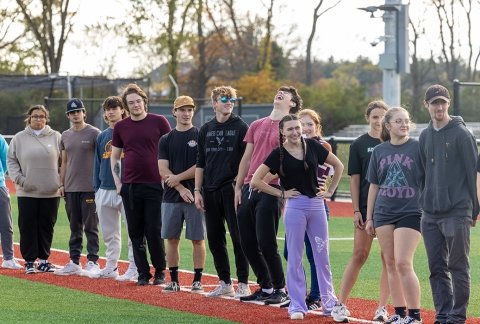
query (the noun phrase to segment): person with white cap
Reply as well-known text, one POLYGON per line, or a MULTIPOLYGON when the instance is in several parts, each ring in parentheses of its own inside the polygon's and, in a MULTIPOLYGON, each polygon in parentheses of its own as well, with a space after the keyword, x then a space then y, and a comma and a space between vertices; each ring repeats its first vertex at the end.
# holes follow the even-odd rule
POLYGON ((192 242, 193 248, 192 256, 194 267, 194 276, 190 292, 197 293, 203 292, 201 281, 205 258, 205 221, 203 213, 197 209, 194 203, 194 182, 198 143, 197 142, 199 129, 192 124, 195 108, 194 100, 188 96, 178 96, 174 102, 172 113, 176 120, 176 127, 160 139, 158 150, 158 166, 160 174, 164 182, 164 195, 162 203, 162 238, 167 239, 166 256, 171 279, 170 284, 162 291, 167 292, 175 292, 180 290, 178 274, 179 260, 179 243, 184 221, 186 226, 185 237, 192 242))
POLYGON ((470 266, 469 262, 470 242, 470 228, 476 224, 479 209, 476 188, 476 165, 478 152, 475 138, 467 128, 461 116, 449 116, 450 96, 448 89, 441 85, 436 84, 429 87, 425 94, 424 105, 430 114, 431 120, 427 128, 423 130, 419 137, 420 157, 424 172, 421 178, 419 203, 423 210, 421 225, 421 229, 427 254, 430 273, 430 282, 436 313, 436 323, 465 323, 470 294, 470 266))
POLYGON ((95 194, 92 182, 93 166, 96 143, 96 139, 101 130, 85 122, 86 116, 86 110, 82 101, 76 97, 68 100, 66 113, 71 125, 69 129, 63 132, 60 145, 61 149, 61 161, 60 176, 61 180, 60 193, 65 199, 65 204, 71 232, 69 243, 70 261, 61 269, 54 271, 55 275, 96 275, 100 270, 98 263, 99 240, 98 233, 98 220, 95 203, 95 194), (80 261, 83 245, 83 232, 87 239, 87 262, 83 271, 80 261))

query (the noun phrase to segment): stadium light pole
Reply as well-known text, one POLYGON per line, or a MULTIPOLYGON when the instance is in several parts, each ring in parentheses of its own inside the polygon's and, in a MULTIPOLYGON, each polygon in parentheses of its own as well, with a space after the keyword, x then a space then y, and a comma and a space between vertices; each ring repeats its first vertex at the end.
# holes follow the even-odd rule
POLYGON ((384 11, 383 16, 383 20, 385 25, 384 36, 379 37, 379 41, 371 42, 371 46, 376 46, 380 40, 384 42, 384 51, 379 58, 379 66, 383 71, 383 98, 386 103, 391 106, 400 106, 401 100, 401 82, 400 73, 409 73, 408 28, 408 5, 404 5, 397 0, 385 0, 385 5, 375 6, 371 6, 364 8, 358 8, 371 13, 371 18, 375 18, 374 14, 377 10, 384 11))

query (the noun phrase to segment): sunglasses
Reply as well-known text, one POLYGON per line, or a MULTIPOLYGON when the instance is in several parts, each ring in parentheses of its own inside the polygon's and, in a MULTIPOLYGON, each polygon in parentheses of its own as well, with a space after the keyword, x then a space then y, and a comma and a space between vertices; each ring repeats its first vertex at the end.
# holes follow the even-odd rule
POLYGON ((221 102, 223 103, 227 103, 229 100, 231 103, 235 103, 237 99, 232 97, 231 98, 225 97, 227 96, 222 96, 220 99, 221 102))

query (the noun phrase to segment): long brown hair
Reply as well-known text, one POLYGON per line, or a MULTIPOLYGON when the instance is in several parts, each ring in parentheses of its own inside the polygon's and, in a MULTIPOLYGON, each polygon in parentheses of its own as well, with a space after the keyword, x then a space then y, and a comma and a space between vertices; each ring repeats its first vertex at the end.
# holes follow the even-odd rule
MULTIPOLYGON (((281 132, 283 129, 285 122, 299 120, 298 116, 294 114, 288 114, 281 119, 279 123, 279 137, 280 159, 280 166, 279 171, 280 175, 285 176, 285 173, 283 169, 283 164, 284 154, 283 150, 285 149, 283 146, 284 138, 283 134, 281 132)), ((303 161, 305 170, 308 170, 308 165, 305 160, 306 156, 306 144, 305 140, 302 135, 301 140, 302 148, 303 152, 302 157, 303 155, 303 161)))

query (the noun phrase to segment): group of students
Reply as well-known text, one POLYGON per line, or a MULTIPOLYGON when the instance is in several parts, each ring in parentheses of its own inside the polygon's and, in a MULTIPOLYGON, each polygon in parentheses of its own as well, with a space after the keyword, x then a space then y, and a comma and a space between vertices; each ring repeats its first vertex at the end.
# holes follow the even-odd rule
MULTIPOLYGON (((336 322, 347 322, 350 315, 345 303, 368 256, 374 236, 378 238, 382 254, 382 270, 379 305, 373 319, 393 323, 421 323, 419 282, 413 268, 413 258, 422 232, 427 252, 437 323, 465 323, 469 296, 469 232, 478 215, 478 199, 476 195, 477 149, 475 139, 466 128, 461 118, 447 115, 451 97, 445 87, 436 85, 427 88, 424 104, 433 119, 418 141, 410 138, 409 131, 413 124, 408 111, 400 107, 389 108, 381 99, 368 104, 365 117, 370 126, 369 132, 356 139, 350 147, 348 170, 353 207, 354 243, 353 255, 344 272, 338 297, 334 293, 329 257, 328 208, 326 201, 336 191, 344 166, 321 136, 320 116, 312 109, 302 109, 302 100, 295 87, 283 86, 275 94, 271 114, 248 125, 233 112, 237 96, 235 89, 229 86, 215 87, 210 94, 215 117, 198 129, 191 123, 197 106, 190 96, 177 97, 171 111, 177 122, 173 131, 164 116, 148 113, 148 97, 136 84, 129 84, 120 97, 109 97, 103 102, 104 116, 110 127, 102 132, 85 123, 85 107, 79 99, 69 100, 66 113, 73 126, 61 135, 48 127, 48 111, 42 106, 33 106, 27 112, 26 129, 14 136, 8 150, 7 164, 3 163, 2 176, 8 165, 9 176, 16 185, 19 210, 20 245, 26 273, 51 272, 60 275, 85 274, 94 278, 112 278, 137 281, 137 285, 164 284, 167 265, 171 280, 162 291, 179 292, 179 242, 184 221, 186 226, 186 238, 192 241, 194 270, 191 292, 203 292, 201 280, 206 255, 204 240, 206 235, 220 284, 206 295, 210 297, 229 296, 242 300, 287 305, 290 319, 303 319, 308 311, 320 308, 336 322), (60 195, 64 197, 71 230, 69 245, 71 261, 59 270, 48 261, 60 195), (120 277, 117 264, 120 253, 120 226, 123 214, 129 236, 129 269, 120 277), (281 214, 285 227, 286 237, 285 256, 289 258, 286 281, 276 239, 281 214), (238 286, 234 290, 227 249, 225 223, 232 239, 238 286), (106 266, 101 270, 98 265, 98 221, 106 244, 106 266), (312 287, 308 296, 302 260, 304 248, 310 263, 312 287), (84 270, 79 262, 84 231, 87 238, 88 261, 84 270), (249 266, 255 274, 259 288, 251 293, 248 283, 249 266), (385 307, 390 295, 396 313, 389 318, 385 307), (147 258, 147 247, 155 270, 152 276, 147 258)), ((7 233, 12 231, 8 230, 2 230, 3 267, 22 268, 14 259, 7 233)))

